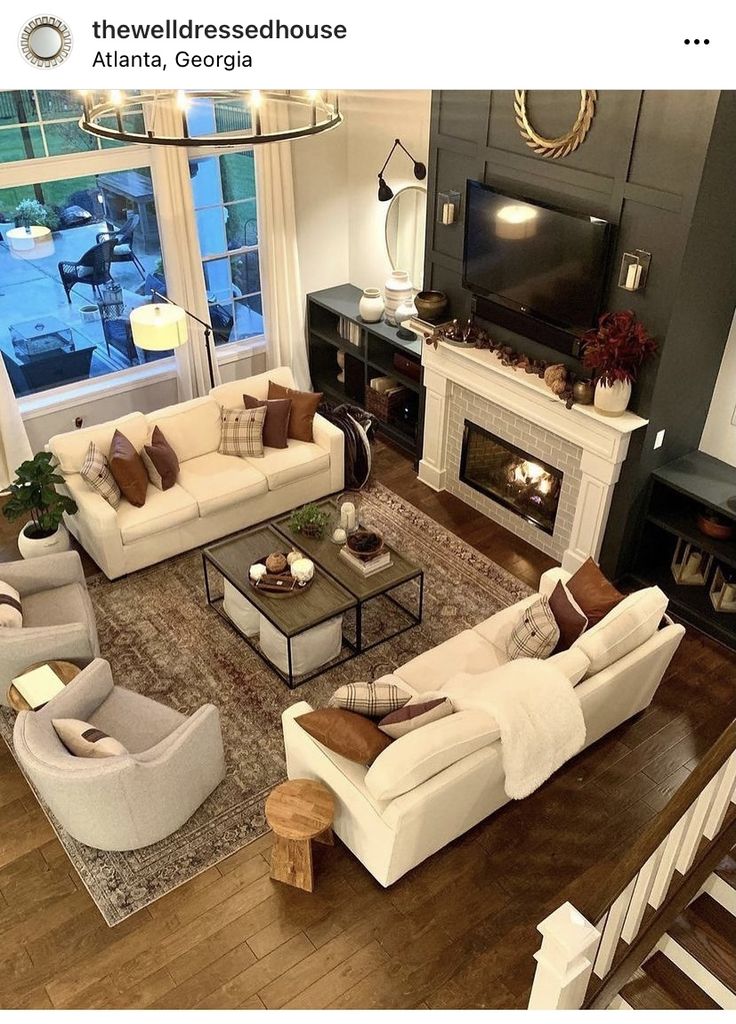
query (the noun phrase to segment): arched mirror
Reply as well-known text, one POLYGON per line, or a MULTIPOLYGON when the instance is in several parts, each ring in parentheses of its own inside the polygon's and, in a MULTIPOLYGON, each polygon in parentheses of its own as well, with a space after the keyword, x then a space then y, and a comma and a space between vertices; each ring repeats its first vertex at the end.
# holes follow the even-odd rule
POLYGON ((426 217, 427 193, 424 187, 411 185, 399 190, 391 200, 386 213, 385 236, 388 257, 393 269, 406 270, 415 289, 421 290, 423 283, 423 273, 426 217))

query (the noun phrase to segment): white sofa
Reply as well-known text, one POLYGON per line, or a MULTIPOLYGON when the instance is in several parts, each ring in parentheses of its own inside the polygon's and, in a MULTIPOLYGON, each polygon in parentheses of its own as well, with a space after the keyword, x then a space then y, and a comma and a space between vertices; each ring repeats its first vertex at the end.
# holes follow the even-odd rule
MULTIPOLYGON (((367 769, 327 749, 301 728, 294 719, 312 709, 306 702, 298 702, 283 713, 283 730, 289 778, 305 777, 322 780, 336 796, 335 832, 383 886, 389 886, 418 864, 507 803, 498 731, 489 730, 483 745, 415 787, 389 800, 375 799, 366 783, 367 769)), ((587 729, 586 747, 650 704, 655 692, 683 636, 684 628, 668 620, 634 651, 576 685, 587 729)), ((413 692, 440 691, 459 673, 479 674, 505 663, 505 641, 524 606, 534 599, 534 594, 395 669, 396 680, 413 692)), ((551 569, 542 576, 540 592, 549 595, 558 580, 570 578, 562 569, 551 569)), ((457 716, 453 715, 423 729, 438 729, 457 716)), ((398 752, 401 743, 421 730, 396 741, 388 750, 398 752)), ((464 716, 483 712, 461 711, 464 716)))
POLYGON ((259 375, 217 386, 207 396, 144 414, 136 412, 102 424, 52 437, 47 446, 57 459, 64 484, 58 486, 77 502, 79 512, 65 518, 69 529, 110 580, 237 531, 344 488, 344 440, 342 432, 318 414, 314 417, 314 443, 290 440, 286 449, 266 448, 263 458, 241 458, 219 454, 221 407, 243 408, 243 392, 261 400, 267 396, 269 380, 291 388, 295 386, 290 367, 280 367, 259 375), (124 499, 116 511, 79 475, 91 439, 107 454, 116 427, 140 450, 158 424, 180 460, 180 473, 176 485, 163 492, 149 484, 145 505, 138 509, 124 499))

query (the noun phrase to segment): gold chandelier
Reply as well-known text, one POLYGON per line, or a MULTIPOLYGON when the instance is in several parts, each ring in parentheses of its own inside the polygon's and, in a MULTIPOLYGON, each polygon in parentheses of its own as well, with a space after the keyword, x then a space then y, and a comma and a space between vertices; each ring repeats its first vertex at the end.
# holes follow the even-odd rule
POLYGON ((99 100, 99 95, 82 90, 83 114, 78 123, 81 129, 95 136, 125 144, 203 147, 241 146, 289 141, 316 135, 338 127, 343 121, 337 92, 310 90, 289 90, 245 91, 227 90, 205 91, 158 90, 132 93, 112 91, 99 100), (208 103, 219 116, 220 123, 210 132, 191 131, 191 114, 201 102, 208 103), (166 130, 157 131, 158 112, 163 104, 179 112, 179 132, 172 131, 170 118, 166 120, 166 130), (125 116, 134 113, 139 117, 125 116))

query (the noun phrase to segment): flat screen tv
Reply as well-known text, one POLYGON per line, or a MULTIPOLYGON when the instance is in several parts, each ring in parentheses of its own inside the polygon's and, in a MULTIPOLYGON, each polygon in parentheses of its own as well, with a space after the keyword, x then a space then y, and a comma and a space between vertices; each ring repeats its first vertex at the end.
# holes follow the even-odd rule
POLYGON ((468 181, 467 191, 463 277, 464 287, 499 304, 573 333, 584 331, 594 324, 599 311, 609 252, 611 225, 602 219, 503 194, 494 188, 475 181, 468 181))

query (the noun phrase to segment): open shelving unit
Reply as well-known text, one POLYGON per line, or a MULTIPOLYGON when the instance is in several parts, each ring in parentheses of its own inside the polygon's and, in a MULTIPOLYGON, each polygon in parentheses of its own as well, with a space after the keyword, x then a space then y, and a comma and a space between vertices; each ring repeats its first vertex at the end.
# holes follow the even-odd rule
POLYGON ((370 324, 363 322, 358 313, 358 305, 362 292, 356 286, 346 284, 307 294, 307 322, 310 371, 314 389, 323 392, 327 400, 334 404, 346 403, 366 408, 365 391, 373 377, 390 376, 407 389, 407 396, 398 415, 388 421, 379 420, 379 430, 418 460, 421 454, 422 426, 424 399, 421 365, 422 340, 418 338, 408 341, 398 338, 397 328, 382 321, 370 324), (419 365, 419 381, 395 368, 394 357, 397 353, 419 365), (353 344, 339 333, 340 318, 358 327, 359 344, 353 344), (338 382, 337 352, 345 354, 345 382, 338 382))
POLYGON ((647 510, 637 552, 635 576, 639 582, 658 586, 667 594, 673 611, 679 617, 732 649, 736 649, 736 614, 716 611, 710 599, 710 584, 717 567, 736 577, 736 469, 702 452, 696 451, 655 470, 651 480, 647 510), (678 540, 692 544, 705 554, 713 556, 713 564, 705 586, 677 584, 670 567, 678 540), (723 540, 706 536, 697 525, 698 512, 712 510, 734 524, 735 530, 733 539, 723 540))

